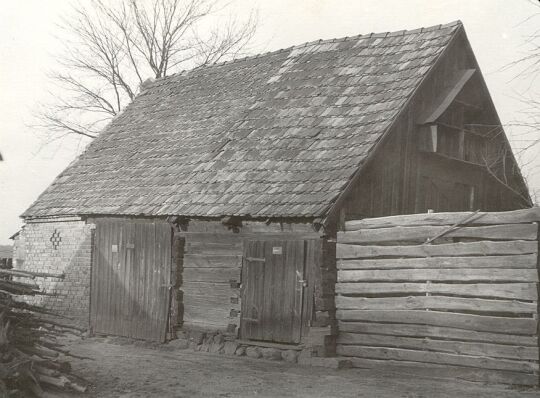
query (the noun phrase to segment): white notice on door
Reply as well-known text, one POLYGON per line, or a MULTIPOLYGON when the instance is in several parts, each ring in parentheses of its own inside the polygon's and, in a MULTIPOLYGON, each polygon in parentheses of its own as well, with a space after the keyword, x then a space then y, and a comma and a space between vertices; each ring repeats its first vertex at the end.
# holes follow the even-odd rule
POLYGON ((277 255, 282 255, 282 248, 281 246, 277 246, 272 248, 272 254, 277 255))

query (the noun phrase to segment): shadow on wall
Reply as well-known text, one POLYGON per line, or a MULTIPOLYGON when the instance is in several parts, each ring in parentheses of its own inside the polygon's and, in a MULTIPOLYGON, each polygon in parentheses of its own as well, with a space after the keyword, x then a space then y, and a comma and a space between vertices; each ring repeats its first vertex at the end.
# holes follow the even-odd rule
POLYGON ((93 286, 91 294, 91 323, 92 333, 122 336, 132 338, 159 341, 163 341, 167 327, 168 299, 169 290, 162 280, 162 271, 159 267, 145 266, 144 252, 134 256, 134 250, 120 249, 120 255, 111 259, 99 252, 94 263, 95 281, 99 281, 99 286, 93 286))

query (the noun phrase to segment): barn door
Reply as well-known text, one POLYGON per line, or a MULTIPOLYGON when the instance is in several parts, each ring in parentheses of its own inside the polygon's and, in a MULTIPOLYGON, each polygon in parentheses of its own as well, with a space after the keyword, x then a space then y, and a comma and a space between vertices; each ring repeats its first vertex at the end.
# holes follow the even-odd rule
POLYGON ((285 241, 281 240, 245 241, 243 263, 242 286, 241 338, 285 343, 299 343, 301 335, 305 263, 305 241, 301 240, 285 241))
POLYGON ((169 313, 171 262, 171 229, 168 223, 126 220, 97 220, 94 243, 94 252, 91 282, 90 323, 93 332, 161 342, 165 340, 169 313))

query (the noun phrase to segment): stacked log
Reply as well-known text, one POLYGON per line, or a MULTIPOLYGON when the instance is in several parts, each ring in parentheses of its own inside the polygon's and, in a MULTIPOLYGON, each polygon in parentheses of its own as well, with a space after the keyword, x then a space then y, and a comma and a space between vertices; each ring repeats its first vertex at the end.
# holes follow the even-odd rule
POLYGON ((468 380, 524 385, 538 385, 539 375, 538 321, 538 227, 540 208, 497 213, 442 213, 418 214, 349 221, 345 223, 345 230, 338 233, 337 255, 338 281, 336 285, 336 302, 338 326, 337 353, 350 359, 354 367, 383 368, 393 371, 406 372, 413 368, 431 375, 449 373, 468 380))
POLYGON ((63 278, 63 275, 36 273, 24 271, 0 269, 0 397, 27 397, 31 396, 44 397, 51 388, 84 392, 86 388, 84 381, 71 373, 71 366, 65 359, 70 356, 75 357, 63 348, 59 339, 67 333, 77 334, 81 331, 71 326, 63 325, 60 319, 42 307, 29 304, 20 299, 25 296, 45 295, 34 281, 35 277, 56 278, 63 278))

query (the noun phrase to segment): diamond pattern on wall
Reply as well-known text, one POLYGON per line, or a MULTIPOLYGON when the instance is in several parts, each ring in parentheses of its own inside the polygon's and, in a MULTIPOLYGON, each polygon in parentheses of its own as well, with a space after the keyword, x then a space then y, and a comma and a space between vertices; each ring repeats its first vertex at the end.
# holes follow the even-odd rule
POLYGON ((62 240, 59 231, 56 230, 58 229, 55 229, 51 237, 50 236, 50 240, 54 249, 57 250, 62 240))

